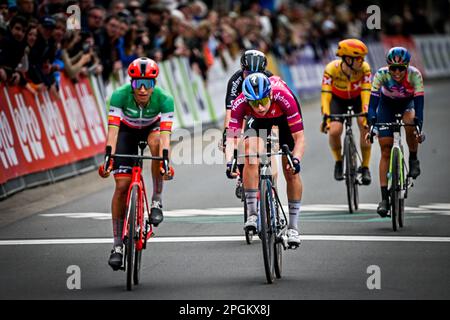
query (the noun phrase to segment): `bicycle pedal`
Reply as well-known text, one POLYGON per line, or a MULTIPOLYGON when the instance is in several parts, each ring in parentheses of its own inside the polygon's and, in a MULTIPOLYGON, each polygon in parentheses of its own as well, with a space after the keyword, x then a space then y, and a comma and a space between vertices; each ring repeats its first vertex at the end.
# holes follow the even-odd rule
POLYGON ((299 246, 299 244, 289 244, 289 249, 294 250, 296 250, 299 246))

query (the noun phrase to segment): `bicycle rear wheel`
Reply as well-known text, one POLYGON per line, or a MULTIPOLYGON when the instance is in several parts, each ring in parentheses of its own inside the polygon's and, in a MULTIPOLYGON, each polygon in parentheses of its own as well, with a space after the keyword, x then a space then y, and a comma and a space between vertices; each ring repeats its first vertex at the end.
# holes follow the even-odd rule
POLYGON ((351 146, 352 142, 349 136, 346 136, 344 140, 344 157, 345 169, 344 173, 347 193, 347 199, 349 211, 352 214, 355 210, 354 199, 355 195, 354 182, 354 178, 351 178, 355 175, 352 173, 354 169, 353 167, 352 150, 351 146))
POLYGON ((400 212, 400 156, 399 151, 396 147, 392 152, 391 183, 391 188, 390 192, 391 198, 391 217, 393 230, 397 232, 398 225, 398 221, 400 212))
POLYGON ((134 268, 134 264, 135 234, 135 226, 137 211, 138 192, 138 188, 136 185, 132 187, 130 199, 128 206, 127 214, 128 230, 128 235, 125 247, 126 263, 126 272, 127 274, 126 287, 128 291, 132 290, 132 285, 134 268))
POLYGON ((268 188, 269 183, 263 180, 260 186, 260 221, 261 231, 260 229, 263 256, 266 278, 269 284, 273 283, 274 279, 274 255, 275 237, 274 233, 272 229, 271 220, 271 198, 269 193, 272 190, 268 188))

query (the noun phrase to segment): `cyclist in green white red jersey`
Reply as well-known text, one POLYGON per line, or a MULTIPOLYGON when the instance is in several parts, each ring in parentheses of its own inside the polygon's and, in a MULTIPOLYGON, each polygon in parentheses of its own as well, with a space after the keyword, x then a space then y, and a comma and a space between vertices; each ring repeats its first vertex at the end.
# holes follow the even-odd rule
MULTIPOLYGON (((170 136, 172 128, 174 109, 173 96, 155 84, 159 71, 158 65, 152 60, 148 58, 138 58, 131 63, 128 68, 128 74, 132 81, 120 87, 112 95, 110 101, 110 108, 108 116, 108 130, 107 145, 112 147, 112 154, 138 154, 138 141, 147 141, 153 156, 161 156, 163 149, 170 149, 170 136)), ((115 181, 115 189, 112 201, 112 213, 114 244, 109 263, 113 270, 118 270, 122 266, 123 252, 122 234, 126 208, 127 195, 130 183, 133 163, 132 159, 118 158, 111 162, 106 171, 103 164, 99 168, 100 176, 106 178, 112 171, 115 181)), ((152 161, 152 170, 153 190, 150 221, 154 226, 158 226, 163 220, 162 205, 163 175, 167 178, 173 176, 173 170, 171 166, 169 172, 165 172, 160 161, 152 161)))
MULTIPOLYGON (((402 114, 404 122, 410 124, 417 124, 422 132, 424 101, 424 88, 422 75, 418 69, 410 65, 411 56, 407 49, 400 47, 394 47, 389 50, 386 59, 388 66, 379 69, 374 76, 372 83, 371 96, 369 104, 368 119, 370 125, 372 126, 377 122, 383 123, 395 121, 395 114, 402 114)), ((377 210, 378 214, 383 217, 387 216, 389 209, 389 204, 388 181, 387 174, 389 166, 390 154, 393 143, 393 134, 390 128, 379 127, 378 132, 379 142, 381 150, 381 156, 379 168, 380 174, 380 181, 382 200, 379 204, 377 210)), ((405 127, 407 144, 409 149, 409 175, 415 180, 420 174, 420 164, 417 158, 418 144, 423 141, 424 136, 415 131, 415 127, 405 127)))

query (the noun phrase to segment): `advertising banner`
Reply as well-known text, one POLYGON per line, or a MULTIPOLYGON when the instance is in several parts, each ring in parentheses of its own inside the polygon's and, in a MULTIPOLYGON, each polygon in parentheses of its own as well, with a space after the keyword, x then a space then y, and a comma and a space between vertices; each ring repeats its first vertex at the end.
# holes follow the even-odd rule
POLYGON ((53 96, 46 90, 36 94, 22 88, 0 85, 0 184, 10 179, 28 174, 47 170, 88 158, 103 152, 106 139, 106 133, 98 106, 88 79, 83 79, 75 85, 62 74, 59 96, 53 96))

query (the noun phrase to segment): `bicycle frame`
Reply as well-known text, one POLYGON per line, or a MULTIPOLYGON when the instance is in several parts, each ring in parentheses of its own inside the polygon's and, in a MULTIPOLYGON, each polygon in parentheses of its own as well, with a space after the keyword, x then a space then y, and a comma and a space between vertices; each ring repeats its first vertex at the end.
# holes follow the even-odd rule
POLYGON ((356 146, 352 128, 353 122, 353 118, 361 117, 366 115, 366 113, 359 113, 355 114, 353 110, 353 106, 347 106, 347 113, 343 114, 338 114, 324 115, 324 124, 327 119, 344 120, 345 132, 342 161, 345 165, 345 170, 344 174, 347 192, 347 200, 350 214, 358 210, 359 200, 358 185, 362 185, 361 176, 358 172, 358 166, 363 162, 356 146))
MULTIPOLYGON (((272 191, 269 195, 270 197, 271 213, 275 212, 275 208, 272 206, 276 205, 282 210, 283 218, 280 226, 276 220, 275 215, 271 214, 271 225, 273 229, 277 231, 276 236, 276 240, 278 241, 281 239, 287 228, 287 223, 286 225, 287 218, 275 187, 273 183, 273 178, 271 170, 271 156, 276 155, 284 155, 285 152, 271 153, 268 151, 271 149, 271 140, 267 140, 267 148, 268 152, 261 155, 254 154, 239 156, 240 157, 260 157, 259 172, 259 186, 258 190, 261 190, 261 183, 267 183, 267 189, 272 191)), ((257 232, 260 233, 261 231, 261 219, 257 219, 257 232)), ((287 246, 283 240, 283 246, 285 250, 287 246)), ((260 195, 259 192, 257 198, 259 203, 260 199, 260 195)), ((237 156, 237 150, 235 150, 235 159, 237 156)))
MULTIPOLYGON (((144 248, 145 249, 146 242, 153 234, 153 227, 150 223, 150 228, 147 233, 147 227, 143 224, 144 220, 143 218, 144 210, 144 202, 145 204, 145 209, 150 213, 148 200, 144 181, 142 175, 142 159, 136 159, 135 162, 136 162, 132 169, 132 177, 130 185, 128 190, 127 201, 127 208, 130 208, 130 204, 131 192, 134 186, 137 186, 138 190, 138 198, 137 205, 138 215, 136 219, 138 223, 137 229, 140 230, 143 228, 144 232, 139 232, 139 237, 136 241, 136 250, 140 251, 144 248), (145 238, 144 240, 143 235, 145 238)), ((124 222, 122 237, 123 243, 128 236, 128 232, 129 218, 130 212, 127 212, 126 218, 124 222)))
MULTIPOLYGON (((403 146, 401 136, 401 128, 408 126, 415 126, 417 132, 421 132, 417 124, 408 124, 403 122, 402 118, 402 114, 395 114, 395 122, 389 123, 377 123, 373 126, 379 128, 390 128, 393 132, 393 145, 391 149, 389 163, 389 167, 387 176, 388 180, 388 188, 390 195, 391 218, 392 222, 393 230, 397 232, 397 225, 403 228, 404 204, 404 199, 406 199, 408 194, 408 188, 413 186, 409 177, 408 170, 404 157, 403 146)), ((372 129, 370 133, 370 138, 373 142, 374 129, 372 129)))
POLYGON ((105 168, 109 167, 110 160, 114 158, 124 158, 133 159, 131 182, 128 191, 126 205, 126 213, 122 233, 122 241, 125 246, 124 264, 121 269, 127 272, 127 290, 132 290, 132 281, 136 286, 139 282, 142 250, 146 248, 147 241, 153 234, 153 226, 144 220, 144 209, 147 209, 147 214, 150 213, 148 200, 142 172, 143 162, 144 159, 162 161, 164 169, 168 173, 169 167, 168 149, 163 149, 163 157, 145 156, 143 154, 147 145, 147 141, 140 141, 138 145, 140 149, 140 155, 128 154, 111 154, 112 150, 111 146, 106 146, 105 164, 105 168))
MULTIPOLYGON (((333 119, 337 119, 344 118, 345 134, 345 136, 350 136, 352 140, 353 144, 354 144, 353 132, 352 127, 353 123, 352 119, 355 118, 362 117, 366 116, 366 113, 359 113, 355 114, 352 106, 348 106, 347 111, 347 113, 343 114, 333 114, 326 116, 324 116, 324 120, 329 119, 327 118, 333 119)), ((360 162, 362 161, 361 157, 356 148, 356 153, 360 162)))
POLYGON ((391 149, 388 176, 388 189, 392 189, 392 176, 391 172, 393 171, 393 166, 394 150, 397 149, 400 157, 399 161, 400 167, 400 199, 405 199, 406 191, 405 179, 404 172, 408 173, 408 168, 404 159, 403 146, 401 136, 401 127, 405 125, 405 124, 401 118, 401 115, 396 114, 396 122, 391 125, 393 132, 393 145, 391 149))
MULTIPOLYGON (((273 185, 273 177, 271 171, 271 161, 269 156, 263 156, 260 165, 260 178, 259 185, 263 183, 267 183, 267 189, 273 191, 269 195, 269 201, 271 205, 271 213, 276 212, 274 205, 278 205, 281 209, 284 217, 283 221, 286 222, 286 216, 284 210, 281 205, 278 195, 277 191, 273 185)), ((278 226, 275 215, 271 214, 271 225, 274 231, 276 229, 276 239, 280 239, 280 238, 287 227, 287 224, 284 223, 284 225, 278 226)), ((261 232, 260 219, 258 219, 257 228, 257 233, 261 232)), ((258 193, 258 202, 261 196, 258 193)), ((259 191, 261 189, 259 186, 259 191)))

